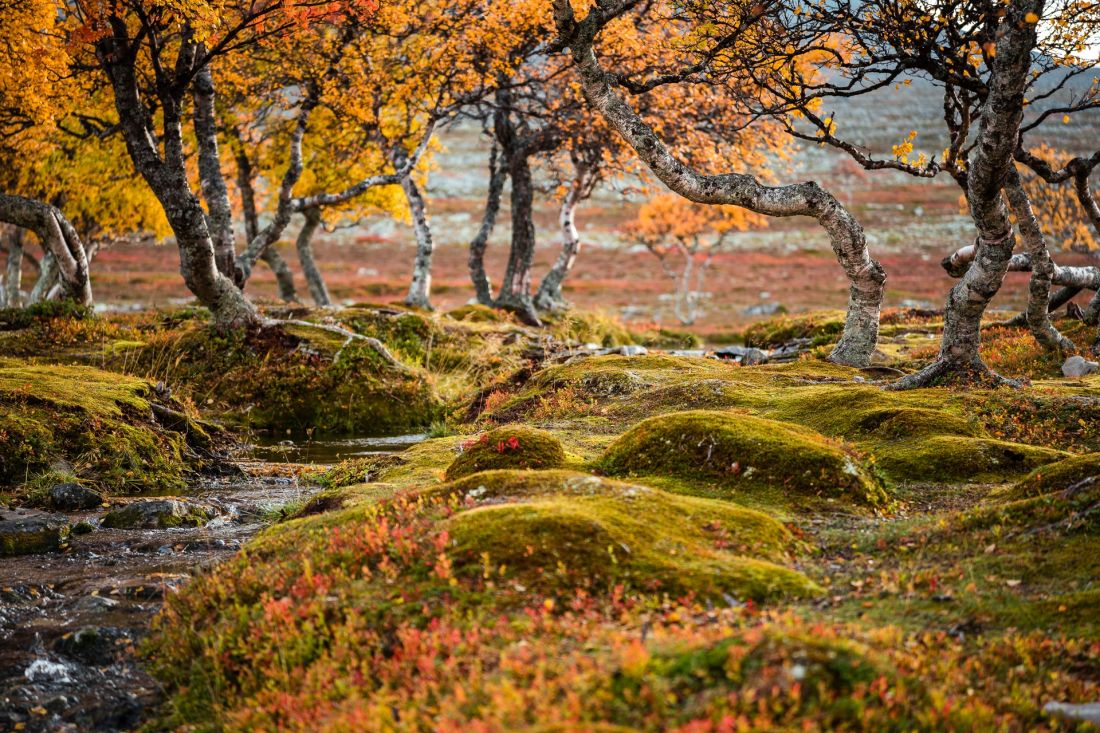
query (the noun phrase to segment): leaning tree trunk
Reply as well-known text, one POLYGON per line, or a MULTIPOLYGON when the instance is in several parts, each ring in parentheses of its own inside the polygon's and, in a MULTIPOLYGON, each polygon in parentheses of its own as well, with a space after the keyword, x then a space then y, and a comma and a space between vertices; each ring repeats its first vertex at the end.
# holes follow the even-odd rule
POLYGON ((562 250, 555 262, 541 282, 534 301, 536 307, 542 310, 560 310, 568 307, 562 292, 562 283, 574 266, 581 244, 575 221, 576 207, 589 188, 588 171, 582 168, 577 173, 562 203, 559 214, 559 224, 562 236, 562 250))
POLYGON ((305 221, 297 237, 296 246, 300 263, 312 298, 317 306, 326 307, 331 305, 331 298, 324 280, 316 263, 312 246, 312 238, 321 221, 320 211, 316 208, 309 208, 304 213, 305 221))
POLYGON ((981 359, 980 350, 981 319, 990 301, 999 289, 1011 260, 1016 237, 1001 192, 1010 174, 1024 108, 1024 94, 1036 39, 1036 26, 1025 19, 1030 14, 1042 17, 1043 0, 1013 0, 997 30, 996 45, 997 53, 992 63, 992 77, 989 92, 981 111, 979 131, 967 178, 967 199, 971 216, 978 231, 973 262, 950 292, 946 303, 943 334, 939 358, 927 368, 896 382, 898 388, 924 386, 945 377, 991 377, 998 381, 1006 381, 991 372, 981 359))
POLYGON ((496 306, 517 312, 523 320, 531 325, 542 325, 535 312, 530 289, 536 237, 533 219, 533 198, 534 190, 529 158, 521 151, 509 156, 509 176, 511 180, 511 216, 512 234, 510 251, 504 277, 496 301, 496 306))
POLYGON ((1005 190, 1012 212, 1015 216, 1021 237, 1030 255, 1031 275, 1029 282, 1029 296, 1026 311, 1027 324, 1032 334, 1040 344, 1049 349, 1072 353, 1076 351, 1076 346, 1056 329, 1049 318, 1050 292, 1055 266, 1046 244, 1045 238, 1032 208, 1030 200, 1022 185, 1019 175, 1014 167, 1010 167, 1007 184, 1005 190))
POLYGON ((401 186, 409 206, 412 218, 416 241, 416 252, 409 291, 404 303, 409 306, 431 310, 430 296, 431 292, 431 274, 434 246, 424 198, 411 175, 405 175, 401 181, 401 186))
POLYGON ((18 196, 0 194, 0 221, 35 232, 47 252, 52 255, 57 267, 62 287, 62 297, 90 306, 93 301, 88 269, 88 259, 84 246, 72 225, 56 207, 46 203, 18 196))
MULTIPOLYGON (((135 168, 147 183, 160 203, 175 236, 180 256, 180 271, 189 290, 211 311, 215 324, 220 328, 250 327, 259 323, 260 319, 253 305, 233 282, 217 269, 213 241, 201 203, 192 191, 188 178, 181 123, 181 99, 184 90, 164 90, 160 97, 162 151, 158 149, 145 104, 141 98, 134 65, 129 53, 128 29, 122 23, 112 23, 111 34, 97 42, 97 55, 111 83, 119 125, 135 168)), ((179 53, 181 62, 187 57, 195 59, 201 49, 186 39, 179 53)))
POLYGON ((494 138, 490 155, 489 170, 490 174, 486 205, 480 227, 470 245, 468 264, 471 280, 474 286, 477 302, 483 305, 492 305, 493 301, 491 289, 491 283, 486 271, 484 258, 490 236, 494 228, 500 205, 504 183, 507 177, 507 168, 501 157, 497 142, 494 138))
POLYGON ((22 304, 22 269, 24 258, 24 240, 22 228, 14 228, 6 245, 7 253, 6 271, 4 280, 5 290, 5 296, 0 306, 11 308, 19 308, 22 304))
POLYGON ((674 156, 656 133, 614 89, 594 54, 592 44, 601 22, 600 12, 594 11, 578 25, 575 21, 570 0, 554 0, 554 14, 562 37, 571 48, 586 99, 633 148, 654 174, 674 192, 692 201, 709 204, 733 204, 769 216, 810 216, 817 220, 829 235, 834 252, 850 282, 847 315, 843 335, 829 357, 834 362, 856 366, 866 366, 876 348, 881 304, 886 276, 882 266, 869 256, 862 227, 846 208, 832 195, 813 182, 774 187, 761 185, 754 176, 742 174, 703 175, 690 168, 674 156))

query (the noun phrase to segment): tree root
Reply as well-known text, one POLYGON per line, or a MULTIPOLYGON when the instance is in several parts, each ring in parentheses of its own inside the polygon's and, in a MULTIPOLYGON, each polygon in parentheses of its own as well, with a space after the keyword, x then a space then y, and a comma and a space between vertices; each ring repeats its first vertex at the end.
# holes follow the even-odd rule
POLYGON ((900 391, 926 387, 964 384, 991 387, 1009 387, 1015 389, 1021 389, 1027 385, 1026 380, 1018 380, 1002 376, 992 370, 982 362, 962 364, 941 358, 918 372, 905 376, 883 387, 889 391, 900 391))
POLYGON ((266 327, 270 327, 290 325, 316 329, 343 336, 347 339, 332 357, 334 363, 338 360, 344 349, 354 341, 361 341, 370 347, 385 361, 393 368, 407 372, 411 371, 409 367, 397 359, 387 348, 384 343, 375 338, 362 335, 341 327, 333 325, 321 324, 303 320, 291 319, 285 320, 271 319, 262 324, 266 327))

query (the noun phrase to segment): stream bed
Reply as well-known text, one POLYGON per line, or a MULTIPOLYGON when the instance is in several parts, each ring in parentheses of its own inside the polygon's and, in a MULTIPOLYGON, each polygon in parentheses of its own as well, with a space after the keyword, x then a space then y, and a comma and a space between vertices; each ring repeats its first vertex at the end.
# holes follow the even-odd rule
MULTIPOLYGON (((299 482, 300 464, 331 464, 355 455, 396 452, 424 438, 419 436, 259 444, 239 462, 244 473, 232 478, 203 479, 180 498, 218 507, 220 515, 203 526, 160 529, 110 529, 98 527, 86 534, 72 534, 62 551, 0 558, 0 731, 128 731, 138 727, 162 695, 156 682, 142 667, 135 651, 165 596, 179 588, 196 571, 228 558, 270 521, 275 509, 307 498, 316 488, 299 482)), ((72 526, 82 521, 96 526, 105 509, 64 513, 72 526)))

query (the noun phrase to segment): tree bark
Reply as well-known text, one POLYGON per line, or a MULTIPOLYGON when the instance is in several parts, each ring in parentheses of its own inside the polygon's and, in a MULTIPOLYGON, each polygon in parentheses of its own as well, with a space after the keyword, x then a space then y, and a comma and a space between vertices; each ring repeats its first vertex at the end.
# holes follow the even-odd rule
POLYGON ((658 135, 612 87, 609 76, 602 70, 592 48, 593 39, 601 26, 602 13, 597 6, 580 24, 575 23, 569 0, 554 0, 554 13, 562 38, 571 48, 586 100, 621 134, 655 175, 673 191, 692 201, 710 204, 732 204, 769 216, 810 216, 817 220, 829 235, 834 252, 850 281, 847 315, 843 335, 829 357, 834 362, 856 366, 867 366, 877 344, 880 310, 886 276, 882 266, 868 255, 863 228, 835 197, 813 182, 774 187, 761 185, 753 176, 744 174, 702 175, 674 157, 658 135))
POLYGON ((431 273, 434 245, 424 199, 417 185, 410 174, 402 178, 401 185, 410 209, 416 241, 416 252, 409 291, 404 303, 409 306, 431 310, 430 296, 431 292, 431 273))
POLYGON ((27 298, 26 305, 32 305, 46 300, 49 293, 57 281, 59 274, 58 263, 52 252, 46 251, 42 258, 38 277, 27 298))
POLYGON ((579 166, 561 205, 559 215, 559 224, 562 236, 562 250, 552 267, 543 278, 535 297, 535 306, 541 310, 561 310, 568 307, 562 292, 562 283, 574 266, 581 244, 575 221, 576 208, 581 199, 587 197, 591 190, 590 180, 591 174, 587 168, 579 166))
POLYGON ((312 298, 317 306, 326 307, 331 305, 331 298, 315 259, 312 246, 312 238, 321 221, 320 211, 314 207, 304 212, 305 221, 297 237, 296 246, 300 263, 312 298))
POLYGON ((1024 92, 1031 64, 1031 55, 1036 43, 1036 25, 1027 21, 1028 14, 1043 15, 1043 0, 1012 0, 998 26, 989 93, 982 107, 979 131, 967 178, 967 199, 971 216, 978 231, 973 262, 949 294, 945 309, 944 329, 939 357, 932 365, 897 382, 895 388, 908 388, 928 385, 945 376, 956 378, 991 377, 996 381, 1008 381, 992 373, 980 358, 981 319, 991 299, 998 291, 1009 266, 1015 239, 1007 208, 1001 194, 1012 166, 1024 108, 1024 92))
POLYGON ((1029 330, 1039 343, 1049 349, 1072 353, 1076 351, 1075 345, 1054 327, 1048 315, 1051 284, 1055 267, 1039 224, 1032 209, 1030 200, 1023 188, 1018 172, 1010 165, 1005 191, 1009 204, 1015 217, 1020 234, 1030 256, 1031 274, 1029 282, 1029 297, 1026 312, 1029 330))
POLYGON ((236 280, 235 249, 232 221, 232 214, 228 191, 221 167, 215 117, 215 90, 209 66, 204 66, 196 74, 193 82, 192 95, 194 103, 193 122, 198 148, 198 167, 201 190, 207 205, 207 222, 214 248, 216 266, 221 274, 231 279, 236 280))
POLYGON ((43 248, 53 256, 60 278, 64 297, 86 305, 91 305, 93 301, 88 269, 88 259, 84 246, 72 225, 58 209, 50 204, 18 196, 0 194, 0 221, 35 232, 41 241, 43 248))
MULTIPOLYGON (((1096 232, 1100 235, 1100 205, 1092 194, 1089 182, 1089 170, 1081 170, 1074 178, 1075 191, 1079 201, 1096 232)), ((1100 290, 1097 290, 1093 297, 1083 310, 1081 318, 1090 324, 1095 325, 1100 324, 1100 290)), ((1098 328, 1097 339, 1093 346, 1093 352, 1100 351, 1100 328, 1098 328)))
POLYGON ((489 173, 489 184, 485 209, 479 230, 470 244, 468 263, 471 280, 474 286, 477 302, 488 306, 493 304, 490 280, 485 269, 484 255, 499 212, 504 183, 507 177, 507 168, 501 157, 498 145, 495 138, 490 152, 489 173))
POLYGON ((280 299, 287 303, 297 303, 298 299, 292 272, 287 262, 281 255, 274 246, 268 246, 261 256, 261 260, 270 267, 276 278, 280 299))
POLYGON ((536 238, 533 220, 533 184, 529 158, 524 150, 520 149, 508 157, 509 175, 512 183, 510 201, 512 233, 510 251, 505 273, 496 301, 497 306, 517 313, 523 320, 531 325, 542 325, 536 314, 530 288, 536 238))
MULTIPOLYGON (((175 235, 180 255, 180 271, 188 288, 212 313, 215 324, 220 328, 252 327, 261 321, 254 307, 235 284, 218 270, 215 260, 214 246, 201 203, 192 191, 188 179, 183 143, 180 110, 180 96, 186 91, 169 88, 166 81, 160 79, 159 97, 162 119, 161 153, 158 149, 156 136, 150 125, 151 116, 140 95, 135 69, 136 59, 130 47, 129 30, 120 18, 111 17, 111 34, 97 42, 97 55, 110 81, 121 128, 131 160, 158 200, 175 235)), ((189 40, 184 39, 177 64, 185 67, 197 50, 189 40)))
POLYGON ((12 232, 6 244, 7 255, 6 270, 4 281, 4 297, 0 305, 9 308, 17 308, 22 306, 22 269, 24 257, 24 242, 23 229, 16 227, 12 232))

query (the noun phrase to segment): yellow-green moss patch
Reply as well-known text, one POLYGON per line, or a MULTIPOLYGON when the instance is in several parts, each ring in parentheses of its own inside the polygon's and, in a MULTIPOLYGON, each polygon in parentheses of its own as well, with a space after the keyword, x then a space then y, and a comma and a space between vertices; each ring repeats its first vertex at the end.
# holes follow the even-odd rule
POLYGON ((446 469, 446 479, 451 480, 486 470, 507 468, 544 469, 561 467, 565 460, 565 454, 560 441, 548 432, 523 426, 504 426, 490 431, 464 444, 462 453, 446 469))
POLYGON ((184 406, 167 395, 158 395, 151 384, 145 380, 87 367, 32 364, 15 360, 0 360, 0 485, 27 499, 57 480, 78 480, 110 493, 133 493, 181 488, 185 475, 204 466, 212 437, 184 406))
POLYGON ((807 428, 745 414, 698 410, 655 417, 641 422, 613 443, 599 460, 600 467, 612 475, 647 475, 713 478, 733 488, 772 488, 798 495, 837 499, 881 508, 889 504, 889 498, 882 484, 856 455, 841 445, 807 428))
POLYGON ((1089 477, 1100 476, 1100 452, 1071 457, 1036 469, 1012 487, 1008 494, 1010 498, 1019 499, 1037 496, 1051 492, 1065 489, 1089 477))
POLYGON ((591 586, 607 589, 615 585, 680 594, 692 592, 711 598, 726 594, 757 599, 810 595, 818 591, 815 585, 799 573, 771 562, 782 560, 795 542, 787 529, 765 515, 723 501, 671 494, 657 490, 563 471, 544 478, 520 472, 500 471, 468 477, 453 488, 478 504, 447 521, 457 567, 471 573, 502 572, 513 582, 542 589, 591 586))

